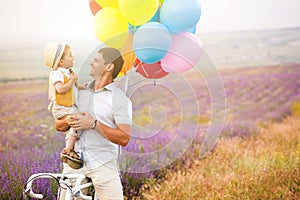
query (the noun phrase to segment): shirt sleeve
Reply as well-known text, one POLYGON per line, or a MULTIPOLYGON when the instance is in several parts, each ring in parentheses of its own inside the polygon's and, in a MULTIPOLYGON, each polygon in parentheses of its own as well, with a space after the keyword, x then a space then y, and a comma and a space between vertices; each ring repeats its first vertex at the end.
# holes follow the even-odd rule
POLYGON ((53 71, 51 71, 50 74, 53 86, 56 82, 62 82, 64 85, 64 75, 60 72, 57 70, 53 71))
POLYGON ((115 90, 113 93, 113 100, 112 104, 113 108, 113 114, 115 121, 116 124, 125 124, 132 125, 132 104, 129 98, 119 89, 115 89, 115 90))

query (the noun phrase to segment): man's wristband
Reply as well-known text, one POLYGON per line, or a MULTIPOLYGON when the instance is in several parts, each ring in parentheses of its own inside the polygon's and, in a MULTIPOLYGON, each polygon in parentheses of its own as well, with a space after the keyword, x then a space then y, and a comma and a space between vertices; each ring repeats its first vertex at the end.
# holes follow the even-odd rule
POLYGON ((94 121, 91 128, 94 129, 95 129, 95 128, 97 124, 97 120, 94 120, 94 121))

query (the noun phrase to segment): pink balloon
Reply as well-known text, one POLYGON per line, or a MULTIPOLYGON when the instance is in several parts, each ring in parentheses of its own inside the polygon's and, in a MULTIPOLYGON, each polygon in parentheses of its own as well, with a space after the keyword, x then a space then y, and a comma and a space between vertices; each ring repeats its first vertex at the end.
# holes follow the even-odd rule
POLYGON ((172 35, 171 46, 168 53, 161 61, 161 65, 163 70, 167 72, 183 72, 188 70, 195 66, 196 66, 200 59, 202 52, 202 46, 200 41, 198 37, 193 34, 188 32, 183 32, 185 33, 176 34, 172 35))

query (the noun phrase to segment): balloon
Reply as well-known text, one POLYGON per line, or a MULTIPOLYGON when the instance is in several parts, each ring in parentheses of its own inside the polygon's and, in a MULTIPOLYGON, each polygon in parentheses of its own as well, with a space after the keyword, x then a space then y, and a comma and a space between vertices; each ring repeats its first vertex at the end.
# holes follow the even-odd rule
POLYGON ((131 69, 132 69, 133 65, 134 65, 134 61, 136 57, 133 51, 130 51, 122 54, 124 61, 124 62, 121 72, 125 73, 124 74, 131 69))
POLYGON ((142 27, 140 26, 134 26, 130 24, 128 24, 128 28, 130 33, 134 35, 138 28, 142 27))
POLYGON ((186 31, 194 34, 196 33, 196 27, 197 29, 196 24, 195 26, 187 29, 186 31))
MULTIPOLYGON (((159 14, 160 8, 158 8, 155 14, 150 20, 149 22, 159 22, 159 14)), ((134 34, 136 32, 138 28, 142 26, 143 25, 135 26, 134 26, 130 24, 128 24, 128 27, 131 34, 134 34)))
POLYGON ((110 7, 114 8, 119 9, 119 4, 118 0, 96 0, 97 3, 103 8, 110 7))
POLYGON ((169 52, 161 61, 162 68, 167 72, 183 72, 195 66, 196 66, 200 59, 202 53, 202 49, 200 39, 199 41, 198 37, 191 33, 187 32, 184 33, 172 35, 172 43, 169 52))
POLYGON ((135 26, 144 24, 153 17, 157 9, 159 4, 159 0, 142 0, 144 1, 136 0, 119 0, 119 6, 122 13, 127 19, 129 23, 135 26))
POLYGON ((123 17, 119 10, 118 10, 114 8, 106 7, 108 8, 104 8, 97 12, 94 19, 94 26, 96 33, 97 38, 102 42, 111 47, 115 48, 119 48, 123 46, 126 41, 128 32, 128 27, 126 19, 123 17))
POLYGON ((159 15, 160 11, 160 7, 159 5, 154 15, 150 20, 152 22, 159 22, 159 15))
POLYGON ((124 72, 120 71, 118 75, 117 74, 117 78, 123 76, 124 74, 124 72))
POLYGON ((152 79, 156 79, 161 78, 167 75, 169 74, 162 69, 160 61, 155 63, 151 64, 142 63, 141 61, 137 59, 136 62, 137 66, 136 71, 146 78, 152 79))
POLYGON ((93 15, 95 16, 96 13, 101 9, 103 8, 94 0, 89 0, 89 3, 90 9, 93 15))
POLYGON ((165 26, 157 22, 150 22, 140 27, 136 32, 133 39, 133 48, 135 53, 139 60, 140 60, 145 63, 151 64, 160 61, 168 52, 171 45, 171 36, 169 32, 165 26))
POLYGON ((128 36, 126 41, 124 45, 119 49, 122 55, 124 62, 121 72, 123 72, 123 74, 127 74, 125 73, 132 68, 134 64, 136 57, 133 50, 132 46, 133 36, 131 33, 128 33, 128 36))
POLYGON ((195 26, 199 20, 201 15, 201 8, 199 0, 186 0, 183 4, 182 0, 165 0, 161 7, 160 18, 161 23, 162 23, 173 33, 184 32, 189 28, 195 26))

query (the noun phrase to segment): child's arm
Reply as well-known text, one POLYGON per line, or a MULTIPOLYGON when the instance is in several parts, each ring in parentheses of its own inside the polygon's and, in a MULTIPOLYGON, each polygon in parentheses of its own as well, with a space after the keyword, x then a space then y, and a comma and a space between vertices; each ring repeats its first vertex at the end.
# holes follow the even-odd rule
POLYGON ((61 94, 64 93, 65 93, 69 90, 70 90, 74 83, 77 81, 78 77, 74 72, 73 75, 72 73, 70 79, 67 83, 63 84, 63 83, 59 81, 54 84, 54 86, 57 92, 61 94))
POLYGON ((77 86, 78 90, 83 90, 87 89, 87 84, 81 84, 77 86))

